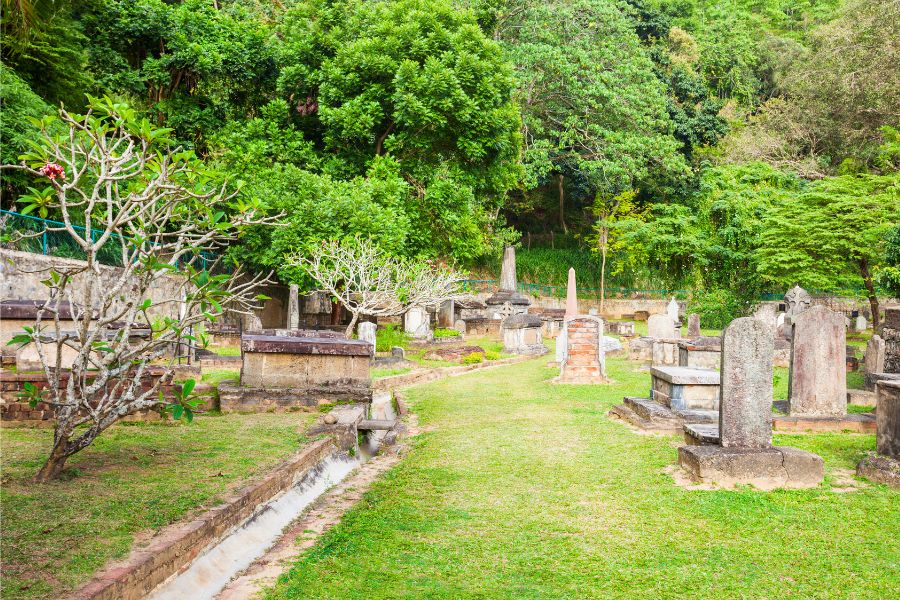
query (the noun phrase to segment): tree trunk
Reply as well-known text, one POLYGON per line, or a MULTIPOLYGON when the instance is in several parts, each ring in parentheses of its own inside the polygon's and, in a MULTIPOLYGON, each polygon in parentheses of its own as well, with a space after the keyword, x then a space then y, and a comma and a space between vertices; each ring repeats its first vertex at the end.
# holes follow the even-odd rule
POLYGON ((358 319, 358 313, 353 312, 351 320, 345 331, 345 335, 349 340, 352 336, 352 334, 358 319))
POLYGON ((32 480, 36 483, 45 483, 57 478, 62 471, 68 456, 66 449, 68 443, 68 439, 62 439, 55 444, 47 460, 32 480))
POLYGON ((565 220, 565 201, 564 180, 564 176, 560 173, 558 176, 559 209, 559 214, 560 224, 564 233, 568 234, 568 229, 565 220))
POLYGON ((607 257, 607 247, 608 231, 606 228, 602 228, 600 233, 601 237, 601 271, 600 304, 599 313, 600 311, 601 317, 604 313, 605 295, 605 268, 607 257))
POLYGON ((871 273, 870 272, 867 259, 863 258, 860 261, 860 270, 868 295, 868 299, 871 307, 873 328, 874 333, 880 334, 880 307, 871 273))

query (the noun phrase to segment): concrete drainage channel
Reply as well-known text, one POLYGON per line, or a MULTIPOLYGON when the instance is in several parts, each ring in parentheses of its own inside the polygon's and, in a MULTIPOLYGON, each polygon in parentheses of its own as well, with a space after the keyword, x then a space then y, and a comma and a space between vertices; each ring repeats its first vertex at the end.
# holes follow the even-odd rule
POLYGON ((193 521, 166 528, 152 540, 148 547, 134 550, 125 562, 109 567, 73 596, 79 599, 112 599, 149 598, 153 600, 170 600, 188 598, 193 600, 214 599, 236 577, 262 556, 278 541, 286 527, 302 515, 305 509, 385 446, 395 443, 401 431, 393 393, 376 391, 371 404, 338 405, 308 430, 311 435, 328 434, 329 438, 315 442, 254 485, 231 497, 225 504, 210 511, 193 521))

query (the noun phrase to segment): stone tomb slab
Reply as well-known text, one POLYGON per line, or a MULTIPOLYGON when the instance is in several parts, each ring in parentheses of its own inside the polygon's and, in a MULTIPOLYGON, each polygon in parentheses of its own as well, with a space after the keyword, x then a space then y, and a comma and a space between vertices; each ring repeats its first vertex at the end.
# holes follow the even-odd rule
POLYGON ((685 424, 699 423, 716 424, 719 414, 715 411, 693 410, 673 410, 646 398, 632 397, 625 397, 623 403, 612 408, 609 415, 627 422, 644 431, 664 433, 678 433, 685 424))
POLYGON ((719 387, 720 379, 719 374, 716 370, 687 367, 665 366, 653 366, 651 370, 651 397, 653 401, 675 410, 693 409, 698 410, 718 410, 719 402, 719 387))
POLYGON ((779 488, 798 489, 818 486, 824 476, 824 464, 822 458, 814 454, 791 447, 770 446, 765 448, 725 447, 717 445, 687 445, 679 447, 679 463, 693 481, 698 483, 715 484, 726 488, 748 484, 763 490, 779 488))
POLYGON ((789 411, 792 416, 815 417, 840 417, 846 414, 846 329, 843 315, 821 306, 813 306, 793 319, 793 326, 791 353, 791 364, 789 376, 789 411))

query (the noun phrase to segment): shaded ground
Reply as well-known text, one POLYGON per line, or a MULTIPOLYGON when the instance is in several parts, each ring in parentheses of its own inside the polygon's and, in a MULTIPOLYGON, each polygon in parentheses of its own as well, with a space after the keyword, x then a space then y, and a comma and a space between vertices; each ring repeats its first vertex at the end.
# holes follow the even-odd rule
POLYGON ((52 430, 2 429, 2 554, 3 598, 57 598, 85 581, 109 560, 126 555, 137 534, 144 535, 215 504, 229 487, 240 484, 240 480, 267 469, 300 448, 305 440, 300 433, 316 415, 305 413, 200 416, 192 423, 142 423, 118 424, 102 435, 93 445, 69 460, 65 480, 43 485, 33 485, 27 480, 36 472, 50 447, 52 430))
POLYGON ((501 598, 593 597, 672 598, 883 597, 900 586, 900 493, 872 484, 846 493, 848 472, 874 443, 874 436, 846 434, 776 435, 776 443, 789 444, 819 453, 826 462, 826 482, 818 489, 764 493, 755 491, 691 491, 678 487, 664 471, 676 461, 677 438, 637 435, 624 425, 607 419, 607 410, 625 394, 646 393, 649 375, 621 358, 609 360, 609 373, 616 383, 608 387, 552 385, 547 381, 558 373, 542 359, 437 382, 409 390, 407 395, 423 429, 406 458, 368 491, 360 502, 283 576, 268 598, 496 597, 501 598))

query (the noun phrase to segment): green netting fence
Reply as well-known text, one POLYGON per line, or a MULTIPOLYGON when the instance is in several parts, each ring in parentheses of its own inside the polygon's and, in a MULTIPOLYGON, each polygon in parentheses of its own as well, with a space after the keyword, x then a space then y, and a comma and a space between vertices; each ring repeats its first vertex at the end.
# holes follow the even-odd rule
MULTIPOLYGON (((64 227, 65 223, 0 209, 0 243, 5 248, 57 257, 84 260, 86 256, 83 250, 72 238, 67 231, 51 231, 52 228, 64 227)), ((121 236, 112 233, 109 240, 98 252, 98 260, 103 264, 122 267, 121 236)), ((204 270, 212 266, 218 256, 202 251, 197 257, 196 268, 204 270)), ((99 230, 89 230, 79 225, 72 225, 73 229, 83 236, 89 235, 95 242, 104 233, 99 230)), ((194 256, 189 256, 185 260, 192 260, 194 256)))

